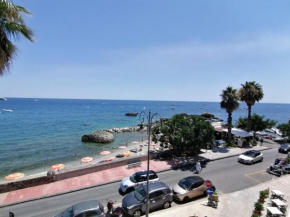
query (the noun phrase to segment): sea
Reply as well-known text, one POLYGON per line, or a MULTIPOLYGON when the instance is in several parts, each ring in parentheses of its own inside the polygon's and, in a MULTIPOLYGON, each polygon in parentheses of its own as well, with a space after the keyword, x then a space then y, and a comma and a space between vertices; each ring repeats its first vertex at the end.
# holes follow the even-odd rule
MULTIPOLYGON (((67 168, 79 165, 81 157, 91 156, 98 157, 101 151, 106 150, 113 150, 119 146, 134 141, 139 141, 147 139, 146 131, 142 133, 138 132, 114 133, 115 141, 112 143, 103 145, 91 143, 84 143, 80 140, 84 134, 88 134, 98 130, 107 129, 115 127, 134 127, 141 123, 139 116, 124 116, 129 112, 146 112, 148 115, 150 110, 153 114, 158 113, 153 117, 169 118, 176 114, 182 113, 193 114, 211 113, 226 122, 227 118, 227 114, 225 110, 220 108, 220 102, 193 102, 171 101, 148 101, 126 100, 96 100, 74 99, 44 99, 22 98, 7 98, 7 101, 1 100, 0 104, 0 181, 3 181, 6 175, 17 172, 25 173, 26 176, 37 174, 45 174, 49 169, 51 165, 61 163, 65 164, 67 168), (14 112, 8 112, 4 109, 10 109, 14 112)), ((256 103, 252 108, 252 112, 282 123, 287 123, 290 117, 290 104, 260 103, 256 103)), ((233 124, 240 117, 247 117, 247 112, 246 105, 242 103, 239 110, 236 110, 233 114, 233 124)), ((143 122, 147 123, 146 117, 143 122)))

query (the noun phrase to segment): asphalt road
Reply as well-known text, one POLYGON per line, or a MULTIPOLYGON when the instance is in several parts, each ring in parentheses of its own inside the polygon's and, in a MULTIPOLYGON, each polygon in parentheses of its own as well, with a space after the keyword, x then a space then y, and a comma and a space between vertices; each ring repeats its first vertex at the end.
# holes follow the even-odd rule
MULTIPOLYGON (((219 190, 223 193, 228 193, 242 190, 272 179, 272 175, 266 173, 265 170, 270 164, 272 164, 277 156, 285 157, 285 154, 278 154, 277 148, 263 151, 264 157, 264 161, 253 165, 244 165, 237 162, 237 156, 208 163, 199 175, 205 179, 211 180, 218 190, 219 190)), ((85 200, 98 199, 106 207, 106 199, 116 200, 118 205, 122 202, 122 197, 118 192, 120 182, 100 186, 56 196, 23 203, 0 208, 0 217, 9 217, 9 211, 14 213, 16 217, 50 217, 61 212, 71 205, 85 200)), ((189 168, 185 168, 182 170, 171 171, 162 172, 158 174, 161 180, 162 181, 171 187, 184 177, 192 175, 189 168)), ((173 204, 173 206, 178 206, 178 204, 173 204)))

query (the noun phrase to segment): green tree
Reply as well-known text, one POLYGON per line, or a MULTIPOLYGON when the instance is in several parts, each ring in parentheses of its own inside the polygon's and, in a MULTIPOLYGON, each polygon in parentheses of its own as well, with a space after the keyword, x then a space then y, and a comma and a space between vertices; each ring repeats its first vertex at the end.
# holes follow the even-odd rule
POLYGON ((228 123, 227 121, 228 132, 227 141, 228 145, 232 144, 231 143, 231 138, 232 120, 232 114, 239 106, 239 99, 238 90, 230 86, 229 86, 224 90, 223 90, 221 95, 222 100, 220 104, 221 108, 226 109, 226 111, 228 114, 228 123))
MULTIPOLYGON (((272 120, 268 119, 264 119, 265 117, 266 116, 261 116, 254 113, 251 117, 251 127, 252 131, 256 132, 258 131, 262 131, 268 128, 271 128, 277 124, 277 121, 272 120)), ((237 120, 236 124, 237 128, 240 128, 245 130, 247 129, 247 125, 248 119, 247 117, 241 117, 237 120)))
POLYGON ((163 123, 154 127, 153 130, 153 137, 155 132, 160 132, 162 135, 159 140, 162 144, 166 143, 170 143, 173 147, 179 154, 187 152, 189 153, 193 153, 200 150, 202 148, 207 148, 208 145, 212 145, 214 140, 214 130, 210 123, 204 118, 200 116, 196 115, 188 115, 184 113, 175 115, 170 119, 163 123))
POLYGON ((252 107, 255 103, 260 101, 264 96, 263 90, 261 85, 260 84, 255 82, 256 81, 250 81, 252 82, 247 82, 243 85, 242 83, 242 88, 240 88, 239 92, 241 101, 246 103, 248 107, 248 112, 247 131, 250 132, 251 130, 251 111, 252 107))
POLYGON ((12 43, 11 38, 17 40, 22 37, 27 39, 33 43, 33 33, 31 29, 27 26, 26 26, 22 16, 23 14, 30 16, 32 14, 23 7, 14 4, 6 0, 0 0, 0 77, 5 73, 10 71, 11 64, 13 59, 17 56, 17 47, 12 43))
POLYGON ((284 124, 277 125, 279 126, 277 127, 282 133, 284 137, 288 136, 290 139, 290 121, 289 119, 288 123, 284 124))

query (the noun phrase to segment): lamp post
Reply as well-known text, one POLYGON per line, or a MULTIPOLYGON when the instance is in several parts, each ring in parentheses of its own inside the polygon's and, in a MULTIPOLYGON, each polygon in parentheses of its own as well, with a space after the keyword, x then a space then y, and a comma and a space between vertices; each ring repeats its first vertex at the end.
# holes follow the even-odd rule
POLYGON ((146 206, 146 217, 150 216, 149 215, 149 162, 150 142, 151 129, 152 119, 155 117, 159 116, 161 119, 161 116, 157 113, 151 114, 151 110, 149 110, 149 114, 145 113, 147 112, 142 111, 139 116, 139 120, 141 121, 141 125, 142 125, 145 119, 144 118, 145 116, 148 122, 148 126, 147 130, 148 136, 148 145, 147 162, 147 190, 146 199, 147 197, 146 206))

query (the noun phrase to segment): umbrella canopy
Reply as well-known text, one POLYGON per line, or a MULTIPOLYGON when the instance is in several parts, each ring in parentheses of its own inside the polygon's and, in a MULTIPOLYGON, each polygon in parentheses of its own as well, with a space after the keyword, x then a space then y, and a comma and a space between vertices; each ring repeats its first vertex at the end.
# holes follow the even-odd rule
POLYGON ((104 160, 106 161, 108 162, 109 161, 115 160, 117 158, 115 157, 109 157, 104 160))
POLYGON ((92 157, 85 157, 80 160, 84 163, 88 163, 94 160, 93 159, 92 157))
POLYGON ((103 155, 107 155, 111 153, 110 151, 103 151, 99 154, 103 155))
POLYGON ((123 156, 125 156, 129 157, 131 154, 131 152, 129 151, 125 152, 123 152, 123 156))
POLYGON ((24 175, 23 173, 15 173, 11 174, 5 177, 5 179, 10 180, 22 178, 24 175))
POLYGON ((60 170, 64 168, 66 166, 63 164, 56 164, 52 166, 49 168, 52 170, 60 170))
POLYGON ((117 147, 120 149, 126 149, 128 147, 122 146, 117 147))
POLYGON ((138 144, 140 142, 136 141, 134 141, 130 143, 134 144, 138 144))

